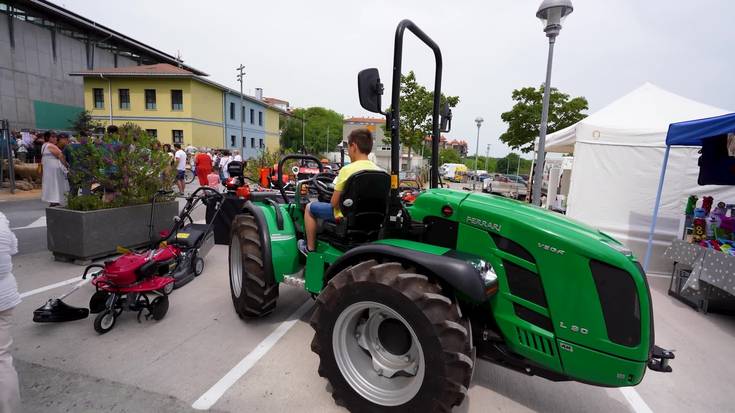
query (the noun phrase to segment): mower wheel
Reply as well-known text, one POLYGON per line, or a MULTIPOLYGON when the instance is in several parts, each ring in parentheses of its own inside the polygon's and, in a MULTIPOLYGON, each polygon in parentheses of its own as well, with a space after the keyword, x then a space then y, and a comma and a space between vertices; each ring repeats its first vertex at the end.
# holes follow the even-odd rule
POLYGON ((164 295, 166 296, 172 293, 175 287, 175 282, 170 282, 170 283, 166 285, 166 286, 159 290, 158 291, 164 295))
POLYGON ((203 258, 196 256, 195 255, 193 262, 192 267, 193 265, 193 272, 195 276, 200 276, 203 272, 205 267, 205 263, 203 258))
POLYGON ((474 367, 468 323, 462 318, 456 301, 442 294, 441 286, 397 262, 379 263, 373 259, 342 270, 332 279, 318 297, 310 323, 316 332, 310 347, 320 358, 318 373, 329 381, 333 389, 332 395, 336 402, 351 411, 390 412, 397 411, 448 412, 465 398, 474 367))
POLYGON ((273 278, 272 274, 267 274, 264 267, 264 260, 257 222, 250 214, 237 215, 233 221, 231 231, 231 240, 229 250, 229 267, 231 294, 233 304, 238 315, 244 319, 261 317, 270 313, 275 309, 278 296, 278 285, 273 278))
POLYGON ((95 314, 99 313, 105 310, 107 305, 107 301, 111 293, 101 290, 99 290, 94 293, 90 299, 89 305, 90 313, 95 314))
POLYGON ((149 306, 149 310, 151 314, 151 318, 158 321, 164 318, 168 310, 169 306, 169 300, 167 295, 157 297, 153 300, 149 306))
POLYGON ((94 328, 96 332, 100 334, 104 334, 110 331, 114 327, 117 317, 119 313, 113 310, 108 309, 98 314, 94 321, 94 328))

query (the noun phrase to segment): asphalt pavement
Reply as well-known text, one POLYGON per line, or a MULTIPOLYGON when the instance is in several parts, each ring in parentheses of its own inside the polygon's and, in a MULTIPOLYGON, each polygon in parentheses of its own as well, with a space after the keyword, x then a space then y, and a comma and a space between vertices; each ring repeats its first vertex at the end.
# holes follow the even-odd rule
MULTIPOLYGON (((24 301, 14 310, 13 351, 20 377, 24 412, 184 412, 204 408, 218 412, 264 412, 283 411, 328 413, 346 411, 333 403, 327 382, 317 375, 318 358, 308 348, 314 332, 308 324, 312 300, 301 289, 281 285, 277 311, 260 320, 245 322, 236 316, 230 298, 226 246, 217 246, 207 255, 205 273, 171 295, 169 312, 162 321, 136 321, 135 313, 123 313, 113 331, 100 336, 92 329, 92 318, 62 324, 34 324, 31 312, 51 297, 65 292, 71 285, 52 287, 61 283, 76 282, 82 267, 55 261, 34 236, 45 240, 45 227, 27 228, 35 222, 38 226, 43 203, 0 203, 0 210, 9 215, 13 226, 22 243, 21 252, 14 257, 14 270, 24 301)), ((608 389, 572 382, 554 383, 538 377, 530 377, 484 362, 479 362, 466 400, 456 412, 687 412, 722 412, 735 410, 732 390, 735 326, 734 318, 697 312, 666 295, 668 280, 659 276, 650 277, 655 314, 657 344, 677 350, 673 374, 648 372, 641 385, 634 388, 608 389)), ((86 306, 94 288, 88 284, 64 301, 71 305, 86 306)))

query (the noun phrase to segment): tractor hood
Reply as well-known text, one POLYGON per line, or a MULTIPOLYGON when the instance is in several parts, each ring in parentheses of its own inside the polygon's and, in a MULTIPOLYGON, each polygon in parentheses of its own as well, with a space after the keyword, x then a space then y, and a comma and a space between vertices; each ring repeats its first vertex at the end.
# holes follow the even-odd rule
POLYGON ((447 205, 454 211, 447 219, 476 227, 514 239, 513 232, 533 229, 533 233, 539 231, 550 239, 561 240, 566 246, 543 243, 557 249, 569 248, 584 251, 592 258, 602 259, 608 262, 612 259, 622 265, 633 260, 631 252, 618 241, 606 234, 585 224, 562 215, 530 204, 499 196, 440 188, 426 191, 419 196, 410 210, 412 218, 417 221, 421 221, 430 216, 443 216, 442 209, 447 205))

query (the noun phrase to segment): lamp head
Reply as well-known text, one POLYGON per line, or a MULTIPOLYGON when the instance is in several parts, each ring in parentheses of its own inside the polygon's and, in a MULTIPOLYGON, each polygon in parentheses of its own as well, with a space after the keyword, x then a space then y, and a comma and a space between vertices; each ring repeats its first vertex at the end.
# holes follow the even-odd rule
POLYGON ((554 37, 558 35, 562 27, 562 23, 568 15, 572 13, 573 9, 571 0, 543 0, 535 16, 541 20, 545 31, 548 37, 554 37))

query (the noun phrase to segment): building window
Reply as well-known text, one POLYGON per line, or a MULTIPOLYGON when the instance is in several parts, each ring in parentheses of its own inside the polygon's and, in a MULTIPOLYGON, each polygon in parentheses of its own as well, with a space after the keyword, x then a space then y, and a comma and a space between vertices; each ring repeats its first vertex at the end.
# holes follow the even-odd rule
POLYGON ((259 142, 259 146, 261 149, 264 148, 264 144, 263 139, 260 139, 259 142))
POLYGON ((230 111, 229 109, 230 114, 230 118, 231 120, 235 120, 235 104, 234 102, 230 102, 230 111))
POLYGON ((178 143, 179 144, 183 144, 183 130, 172 130, 172 140, 174 144, 178 143))
POLYGON ((157 139, 157 129, 146 129, 145 131, 149 136, 154 138, 157 139))
POLYGON ((145 89, 144 93, 145 97, 145 108, 148 110, 155 110, 156 108, 156 90, 154 89, 145 89))
POLYGON ((241 112, 241 116, 242 122, 245 122, 246 116, 246 109, 243 105, 241 112))
POLYGON ((119 105, 120 109, 130 109, 130 100, 129 89, 119 89, 119 105))
POLYGON ((250 123, 253 124, 254 124, 254 109, 250 109, 250 123))
POLYGON ((94 108, 97 109, 103 109, 104 107, 104 92, 102 88, 94 88, 93 90, 93 94, 94 108))
POLYGON ((255 138, 251 138, 251 148, 255 148, 255 138))
POLYGON ((235 147, 236 143, 236 137, 235 135, 231 135, 231 141, 230 139, 231 145, 229 146, 235 147))
POLYGON ((261 111, 259 111, 258 116, 258 124, 259 126, 263 126, 263 112, 261 111))
POLYGON ((175 111, 179 111, 183 110, 183 94, 182 90, 171 90, 171 98, 172 110, 175 111))
POLYGON ((242 147, 245 148, 246 146, 246 138, 244 135, 242 138, 242 147))

